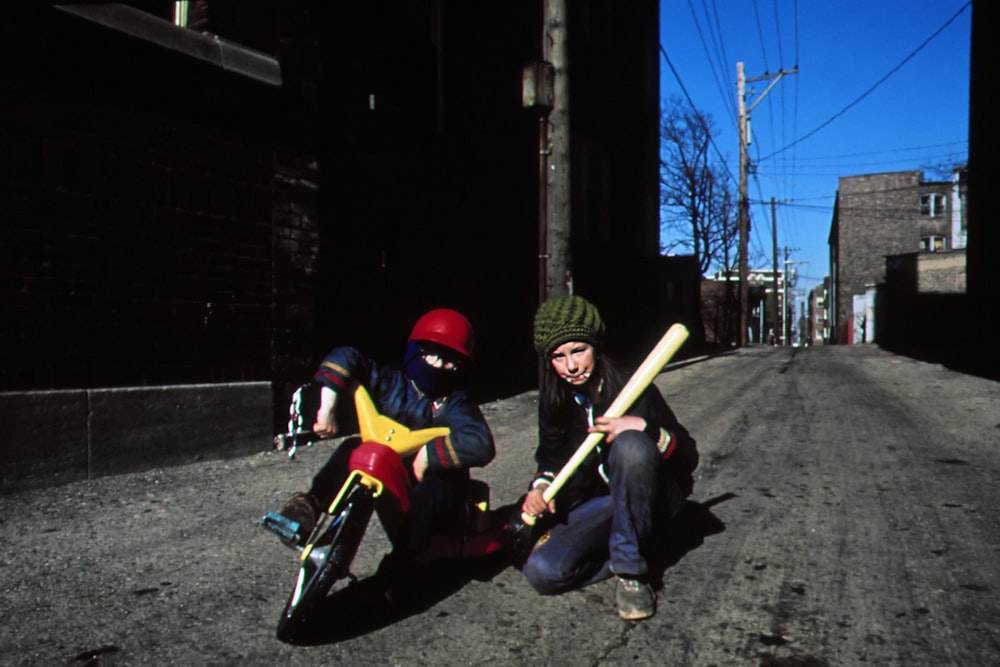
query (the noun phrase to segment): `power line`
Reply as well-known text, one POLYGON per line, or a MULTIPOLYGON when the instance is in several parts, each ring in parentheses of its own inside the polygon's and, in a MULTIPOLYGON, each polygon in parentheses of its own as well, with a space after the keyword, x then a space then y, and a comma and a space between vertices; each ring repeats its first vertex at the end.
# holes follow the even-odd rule
MULTIPOLYGON (((684 95, 693 110, 697 111, 698 109, 670 59, 661 43, 659 47, 660 52, 674 76, 684 95)), ((732 181, 736 182, 737 178, 733 174, 728 165, 724 156, 716 143, 714 137, 706 125, 702 125, 707 137, 727 174, 732 181)), ((698 118, 703 120, 699 111, 698 118)))
POLYGON ((972 4, 972 0, 968 0, 957 12, 890 71, 852 102, 814 129, 785 147, 766 156, 762 160, 768 159, 791 148, 819 132, 859 103, 883 83, 891 77, 938 35, 961 15, 972 4))
POLYGON ((769 71, 769 67, 767 53, 765 46, 765 40, 762 29, 760 19, 760 15, 758 7, 757 0, 753 0, 753 7, 757 30, 765 67, 765 71, 769 71))
POLYGON ((774 0, 773 6, 774 8, 775 26, 778 39, 777 39, 779 62, 779 68, 784 67, 784 60, 781 36, 781 29, 780 16, 778 11, 777 0, 774 0))
POLYGON ((871 151, 848 153, 830 156, 813 156, 805 158, 798 158, 801 160, 825 160, 837 159, 845 157, 856 157, 872 155, 883 155, 881 154, 940 148, 949 146, 968 145, 968 139, 963 139, 957 141, 926 145, 889 149, 877 151, 871 151))
MULTIPOLYGON (((725 44, 722 35, 722 31, 715 0, 711 0, 712 11, 715 27, 715 32, 718 36, 717 40, 718 44, 717 48, 720 54, 720 71, 725 72, 730 61, 725 48, 725 44)), ((706 16, 708 11, 706 6, 706 16)))
MULTIPOLYGON (((692 0, 688 0, 688 4, 700 42, 701 42, 716 85, 722 95, 722 98, 726 104, 727 108, 731 115, 730 122, 734 119, 736 115, 732 107, 732 102, 725 93, 725 89, 719 79, 719 75, 716 68, 716 63, 711 54, 703 33, 701 27, 696 11, 692 3, 692 0)), ((661 52, 663 48, 661 44, 661 52)), ((692 107, 695 108, 692 102, 692 107)))

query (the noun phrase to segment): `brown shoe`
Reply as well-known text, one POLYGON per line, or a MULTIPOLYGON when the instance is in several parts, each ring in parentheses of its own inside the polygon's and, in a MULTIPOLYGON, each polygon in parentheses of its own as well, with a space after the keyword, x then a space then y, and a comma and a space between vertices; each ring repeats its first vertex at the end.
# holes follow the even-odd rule
POLYGON ((303 542, 311 534, 317 522, 321 510, 318 502, 312 494, 299 492, 288 499, 280 511, 280 514, 298 525, 297 532, 303 542))

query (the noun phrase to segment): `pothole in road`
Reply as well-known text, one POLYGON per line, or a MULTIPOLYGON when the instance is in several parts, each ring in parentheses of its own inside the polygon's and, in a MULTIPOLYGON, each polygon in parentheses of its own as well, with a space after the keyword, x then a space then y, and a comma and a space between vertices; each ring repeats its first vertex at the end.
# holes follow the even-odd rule
POLYGON ((86 667, 97 667, 100 656, 117 653, 120 649, 116 646, 112 645, 106 645, 95 649, 84 651, 73 658, 72 663, 81 663, 86 667))
POLYGON ((939 459, 935 459, 935 463, 947 465, 967 465, 967 462, 961 459, 953 458, 943 458, 939 459))
POLYGON ((789 656, 779 657, 771 655, 761 655, 760 667, 830 667, 829 663, 822 659, 811 656, 789 656))

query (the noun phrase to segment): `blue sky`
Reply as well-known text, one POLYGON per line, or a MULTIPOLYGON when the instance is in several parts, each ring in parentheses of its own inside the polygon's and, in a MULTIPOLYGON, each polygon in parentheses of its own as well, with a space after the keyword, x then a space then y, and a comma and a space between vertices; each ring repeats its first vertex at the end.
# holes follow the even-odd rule
MULTIPOLYGON (((739 175, 738 154, 736 63, 742 60, 747 79, 798 68, 798 73, 786 75, 764 96, 769 80, 747 84, 747 106, 757 103, 751 115, 752 141, 748 154, 757 171, 749 179, 752 229, 749 240, 751 268, 772 267, 771 198, 776 199, 779 267, 786 247, 797 272, 798 302, 829 273, 828 238, 839 177, 965 163, 968 151, 969 56, 972 8, 968 0, 661 0, 661 98, 679 95, 712 117, 716 131, 715 143, 735 180, 739 175)), ((935 172, 924 172, 929 181, 943 178, 935 172)))

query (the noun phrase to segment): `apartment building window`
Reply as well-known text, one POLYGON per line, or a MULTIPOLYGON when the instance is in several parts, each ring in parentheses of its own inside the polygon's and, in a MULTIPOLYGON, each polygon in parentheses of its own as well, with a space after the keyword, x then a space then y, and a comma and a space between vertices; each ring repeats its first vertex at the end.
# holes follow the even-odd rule
POLYGON ((931 193, 929 194, 924 194, 920 196, 920 214, 929 217, 938 217, 946 214, 946 199, 944 195, 939 193, 931 193))
POLYGON ((921 251, 934 252, 942 251, 947 249, 947 240, 945 237, 938 235, 929 235, 921 238, 921 251))

